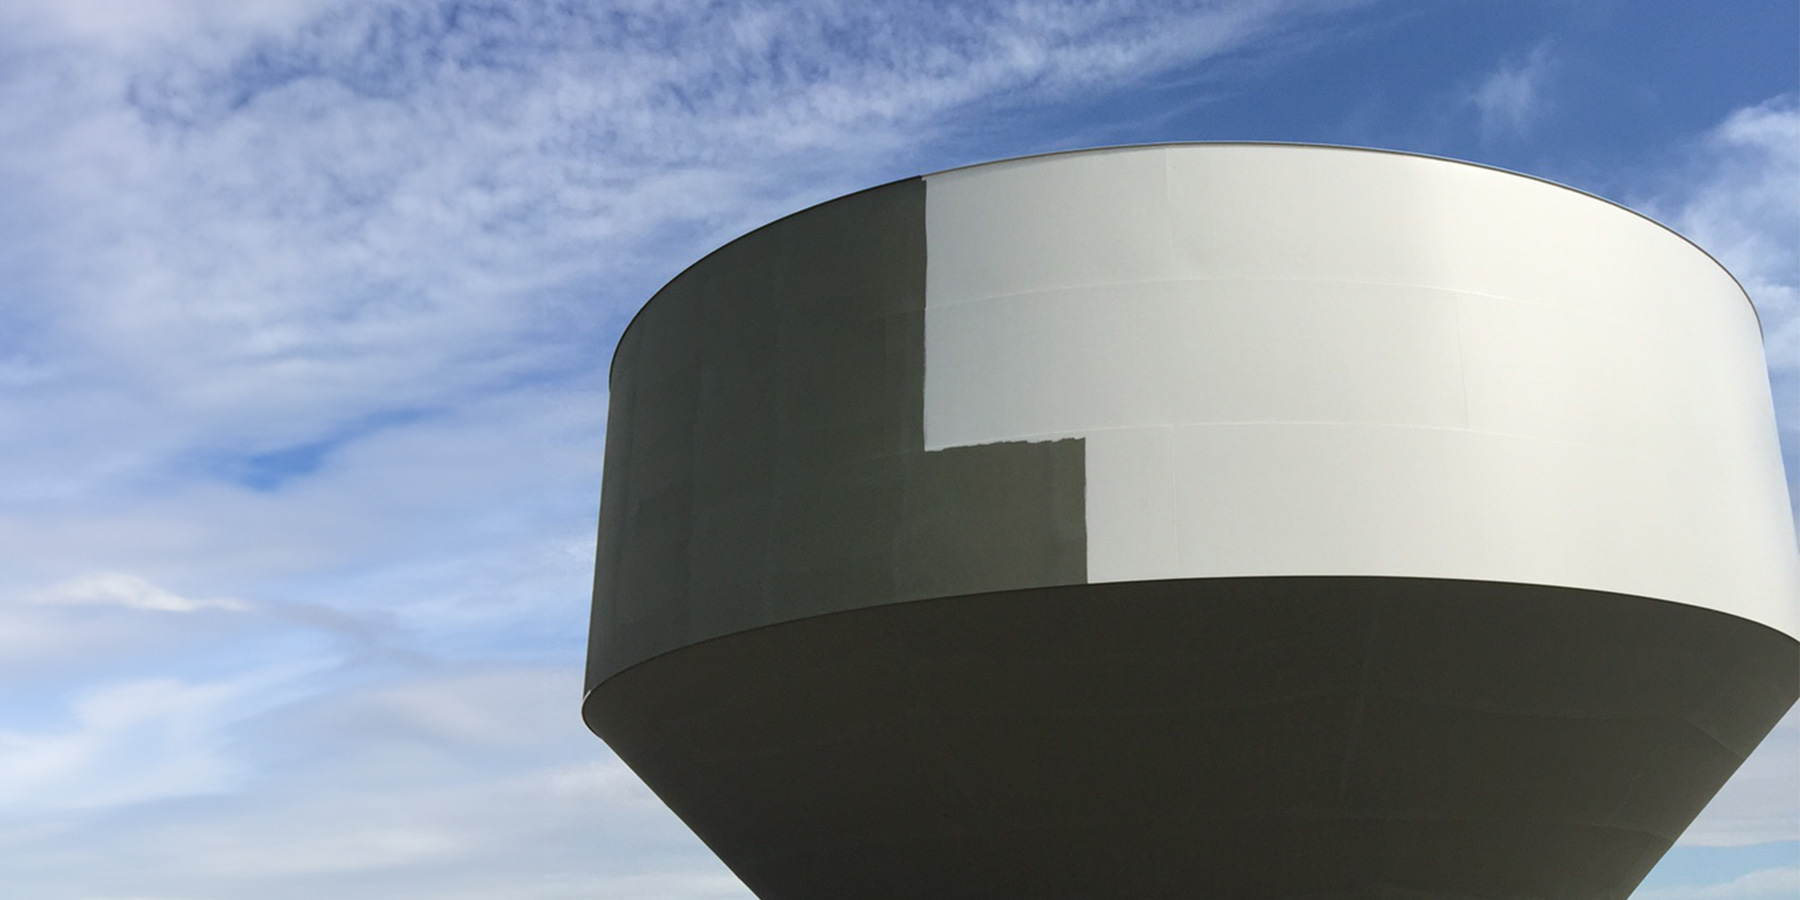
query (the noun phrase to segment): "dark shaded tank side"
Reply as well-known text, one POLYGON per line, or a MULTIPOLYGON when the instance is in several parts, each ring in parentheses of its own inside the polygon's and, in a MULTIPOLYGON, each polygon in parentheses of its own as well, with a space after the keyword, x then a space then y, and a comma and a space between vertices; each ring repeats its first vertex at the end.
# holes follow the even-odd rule
POLYGON ((912 179, 842 198, 772 224, 723 247, 672 281, 647 305, 623 336, 613 365, 606 464, 587 683, 589 690, 629 665, 702 640, 809 616, 899 601, 1006 588, 1086 582, 1081 441, 997 444, 925 453, 922 433, 925 262, 923 180, 912 179))
POLYGON ((588 701, 588 722, 763 900, 862 898, 1426 898, 1624 900, 1793 701, 1800 652, 1787 636, 1728 615, 1672 603, 1574 589, 1417 579, 1245 578, 1045 588, 879 606, 755 629, 670 652, 615 675, 588 701))

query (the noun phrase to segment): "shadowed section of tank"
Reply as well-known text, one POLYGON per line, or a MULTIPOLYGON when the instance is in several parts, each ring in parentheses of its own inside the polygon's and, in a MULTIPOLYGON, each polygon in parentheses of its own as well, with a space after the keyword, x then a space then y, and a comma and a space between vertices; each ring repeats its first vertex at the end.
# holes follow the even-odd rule
POLYGON ((605 478, 596 579, 596 627, 591 631, 588 688, 631 663, 700 640, 774 622, 888 602, 994 589, 1085 582, 1081 442, 1012 442, 926 453, 923 448, 924 286, 924 183, 914 179, 835 201, 741 238, 674 280, 633 322, 614 360, 605 478))
POLYGON ((1351 897, 1624 898, 1795 699, 1796 642, 1760 625, 1690 606, 1566 589, 1414 579, 1271 578, 1136 583, 1018 591, 883 606, 756 629, 662 655, 609 679, 588 705, 589 723, 761 898, 978 898, 1351 897))
POLYGON ((614 359, 584 719, 762 900, 1017 898, 1623 900, 1800 694, 1800 573, 1755 316, 1732 277, 1691 243, 1639 215, 1563 187, 1469 164, 1374 151, 1274 145, 1188 145, 1089 151, 973 167, 874 188, 792 215, 724 246, 669 282, 628 327, 614 359))

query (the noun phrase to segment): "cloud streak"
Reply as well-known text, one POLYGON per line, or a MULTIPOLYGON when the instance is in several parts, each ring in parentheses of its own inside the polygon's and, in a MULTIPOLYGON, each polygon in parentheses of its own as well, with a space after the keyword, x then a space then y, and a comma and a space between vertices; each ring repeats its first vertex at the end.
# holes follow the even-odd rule
MULTIPOLYGON (((1022 111, 1087 100, 1168 70, 1325 41, 1347 2, 939 4, 906 8, 844 2, 725 3, 197 2, 9 2, 0 11, 0 315, 0 717, 0 882, 45 900, 105 897, 748 897, 741 887, 575 718, 610 345, 634 309, 683 264, 751 226, 854 188, 987 157, 1040 150, 1044 137, 1012 133, 1022 111)), ((1744 110, 1704 138, 1686 187, 1658 195, 1658 210, 1727 261, 1758 297, 1778 373, 1799 371, 1790 208, 1792 98, 1744 110)), ((1535 134, 1555 63, 1543 46, 1492 71, 1469 102, 1493 141, 1535 134)), ((1705 840, 1730 844, 1792 834, 1778 805, 1740 796, 1703 820, 1705 840)), ((1774 765, 1752 794, 1775 796, 1793 782, 1774 765)))
MULTIPOLYGON (((0 182, 13 212, 0 220, 9 247, 0 275, 17 287, 0 317, 0 371, 14 384, 0 415, 36 427, 0 432, 0 450, 17 476, 0 488, 13 509, 53 515, 97 496, 143 501, 208 487, 290 492, 326 475, 363 440, 448 416, 472 398, 502 405, 522 394, 593 392, 609 340, 671 269, 752 224, 876 179, 912 174, 959 117, 999 105, 1034 102, 1256 44, 1317 3, 1219 3, 1157 13, 1128 4, 945 6, 934 15, 901 15, 849 4, 720 4, 699 16, 686 6, 645 2, 596 8, 543 5, 292 3, 253 14, 229 5, 131 7, 138 27, 108 25, 111 5, 12 4, 4 14, 19 62, 0 79, 0 101, 16 112, 0 125, 0 182)), ((74 577, 67 565, 47 560, 35 580, 74 577)))
POLYGON ((1735 111, 1697 140, 1687 164, 1674 171, 1660 193, 1643 197, 1634 204, 1680 231, 1709 251, 1738 278, 1759 313, 1788 477, 1791 512, 1800 520, 1800 256, 1794 249, 1800 246, 1800 93, 1789 93, 1735 111))
POLYGON ((95 605, 114 604, 139 609, 186 613, 208 608, 239 610, 247 608, 244 602, 229 598, 193 599, 180 596, 134 575, 118 573, 97 573, 61 583, 26 597, 33 602, 50 604, 95 605))
POLYGON ((1800 867, 1784 867, 1758 871, 1737 878, 1723 884, 1654 888, 1632 895, 1637 900, 1779 900, 1800 894, 1800 867))
POLYGON ((846 3, 673 3, 19 2, 0 12, 0 472, 0 545, 9 549, 0 602, 0 881, 38 897, 744 897, 748 894, 576 720, 609 345, 634 308, 679 267, 749 226, 866 184, 969 161, 952 148, 970 127, 1014 111, 1087 96, 1160 70, 1269 46, 1354 4, 1343 2, 943 4, 919 10, 846 3))
POLYGON ((1787 94, 1735 112, 1702 138, 1695 161, 1687 173, 1688 186, 1671 198, 1650 201, 1652 210, 1711 252, 1740 279, 1763 319, 1766 353, 1780 376, 1800 371, 1800 256, 1794 249, 1800 246, 1800 94, 1787 94))
POLYGON ((1519 139, 1527 136, 1546 111, 1550 81, 1554 67, 1550 43, 1540 43, 1521 59, 1505 59, 1471 93, 1468 101, 1477 111, 1480 133, 1484 142, 1519 139))

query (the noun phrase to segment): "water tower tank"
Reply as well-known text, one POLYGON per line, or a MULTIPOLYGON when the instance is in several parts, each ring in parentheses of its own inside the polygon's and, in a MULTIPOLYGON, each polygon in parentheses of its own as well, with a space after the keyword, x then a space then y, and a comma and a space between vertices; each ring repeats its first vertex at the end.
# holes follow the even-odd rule
POLYGON ((675 278, 636 316, 614 357, 585 720, 763 900, 1021 898, 1624 898, 1797 697, 1800 572, 1756 315, 1733 278, 1695 245, 1643 216, 1568 188, 1472 164, 1386 152, 1315 146, 1219 144, 1102 149, 994 163, 888 184, 796 213, 727 244, 675 278))

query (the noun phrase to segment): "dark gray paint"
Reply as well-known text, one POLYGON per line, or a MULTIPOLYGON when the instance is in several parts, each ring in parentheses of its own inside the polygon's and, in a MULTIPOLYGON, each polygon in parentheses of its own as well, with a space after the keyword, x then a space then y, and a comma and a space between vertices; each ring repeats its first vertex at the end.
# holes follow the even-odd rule
POLYGON ((591 688, 627 666, 695 642, 765 625, 872 605, 990 590, 1086 582, 1083 448, 1079 440, 998 444, 928 453, 923 450, 925 182, 916 178, 842 198, 773 223, 716 251, 673 280, 642 311, 621 340, 613 368, 587 687, 591 688))
POLYGON ((944 900, 1216 897, 1357 900, 1623 900, 1800 693, 1800 644, 1768 627, 1698 607, 1577 589, 1432 579, 1271 577, 1106 584, 1018 591, 873 607, 745 632, 666 654, 615 676, 590 696, 586 720, 763 900, 944 900))

